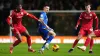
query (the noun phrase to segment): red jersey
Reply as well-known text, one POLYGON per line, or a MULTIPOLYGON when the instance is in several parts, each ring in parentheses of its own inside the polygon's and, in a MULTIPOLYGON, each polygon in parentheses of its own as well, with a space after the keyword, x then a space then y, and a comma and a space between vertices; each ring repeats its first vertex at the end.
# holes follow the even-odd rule
POLYGON ((13 10, 11 14, 7 19, 7 23, 10 24, 11 24, 10 21, 11 18, 12 20, 12 25, 14 26, 17 25, 15 26, 22 25, 21 21, 22 23, 22 18, 25 14, 26 15, 30 17, 36 19, 34 20, 38 20, 35 16, 26 12, 26 11, 22 9, 20 10, 22 11, 18 12, 15 10, 13 10))
POLYGON ((79 19, 76 26, 78 26, 80 23, 81 20, 82 24, 81 28, 88 29, 92 28, 93 22, 93 20, 96 20, 96 30, 98 27, 98 19, 95 13, 93 12, 88 13, 86 12, 82 12, 80 15, 79 19))
POLYGON ((9 16, 12 17, 12 24, 15 25, 15 24, 18 25, 22 25, 22 24, 21 21, 22 23, 22 18, 23 16, 28 14, 26 11, 22 10, 19 12, 18 12, 15 10, 13 10, 11 15, 9 16))

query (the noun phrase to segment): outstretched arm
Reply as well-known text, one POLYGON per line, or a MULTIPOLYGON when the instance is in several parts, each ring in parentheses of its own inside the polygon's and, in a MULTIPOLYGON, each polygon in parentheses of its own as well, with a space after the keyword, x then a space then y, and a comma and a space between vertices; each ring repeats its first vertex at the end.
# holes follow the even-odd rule
POLYGON ((8 18, 6 20, 9 26, 10 25, 11 25, 10 19, 11 21, 11 16, 8 16, 8 18))
POLYGON ((96 19, 95 20, 96 24, 95 22, 96 26, 95 29, 98 29, 98 18, 96 19))
POLYGON ((82 18, 82 13, 81 13, 79 18, 75 27, 76 30, 79 25, 82 18))
POLYGON ((6 20, 8 24, 8 25, 12 27, 12 24, 10 20, 11 20, 14 15, 14 11, 12 11, 12 13, 8 16, 6 20))
POLYGON ((29 13, 24 10, 23 11, 24 15, 25 15, 31 18, 36 20, 37 22, 38 20, 38 18, 32 14, 29 13))
POLYGON ((39 19, 35 16, 31 14, 27 13, 27 16, 31 18, 36 20, 37 22, 38 20, 39 19))
POLYGON ((75 27, 76 30, 78 26, 79 26, 80 22, 81 19, 79 18, 75 27))
POLYGON ((31 18, 36 20, 41 23, 45 26, 46 26, 47 29, 49 29, 49 26, 46 25, 41 18, 39 19, 33 15, 29 13, 28 14, 25 10, 24 13, 24 14, 31 18))
POLYGON ((96 27, 95 28, 96 31, 98 28, 98 18, 94 12, 94 18, 96 27))

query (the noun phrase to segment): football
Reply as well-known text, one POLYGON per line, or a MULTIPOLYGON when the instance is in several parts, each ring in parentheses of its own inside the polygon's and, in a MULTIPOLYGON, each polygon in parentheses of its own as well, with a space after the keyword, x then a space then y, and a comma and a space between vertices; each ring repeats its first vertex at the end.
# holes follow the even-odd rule
POLYGON ((59 49, 59 45, 55 44, 52 46, 52 50, 55 52, 57 52, 59 49))

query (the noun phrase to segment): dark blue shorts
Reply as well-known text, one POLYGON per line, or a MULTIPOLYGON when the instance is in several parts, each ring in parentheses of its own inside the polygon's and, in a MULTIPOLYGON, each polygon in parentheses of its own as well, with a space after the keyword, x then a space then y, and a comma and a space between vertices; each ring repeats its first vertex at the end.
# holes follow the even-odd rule
POLYGON ((39 32, 43 39, 45 40, 49 37, 48 36, 49 31, 45 29, 39 29, 39 32))

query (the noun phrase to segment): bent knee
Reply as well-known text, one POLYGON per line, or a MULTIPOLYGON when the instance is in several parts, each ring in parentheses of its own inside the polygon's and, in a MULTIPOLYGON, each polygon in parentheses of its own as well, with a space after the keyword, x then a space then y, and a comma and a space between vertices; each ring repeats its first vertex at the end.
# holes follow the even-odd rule
POLYGON ((22 42, 22 39, 17 39, 21 42, 22 42))
POLYGON ((79 40, 83 37, 81 35, 78 35, 77 40, 79 40))
POLYGON ((49 34, 55 37, 56 35, 57 34, 53 31, 50 31, 49 34))
POLYGON ((82 38, 77 38, 77 40, 80 40, 82 38))
POLYGON ((52 35, 55 37, 56 35, 55 31, 52 35))

